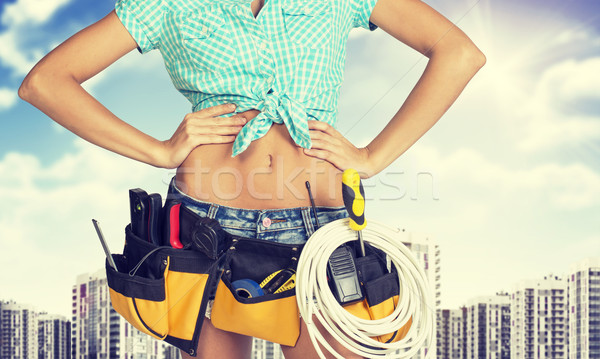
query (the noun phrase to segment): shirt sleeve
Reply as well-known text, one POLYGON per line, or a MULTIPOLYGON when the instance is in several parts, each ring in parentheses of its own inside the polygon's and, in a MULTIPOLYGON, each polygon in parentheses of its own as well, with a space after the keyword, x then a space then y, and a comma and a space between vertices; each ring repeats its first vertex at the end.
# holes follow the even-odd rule
POLYGON ((361 27, 371 31, 373 31, 379 27, 369 21, 371 13, 374 7, 378 0, 350 0, 352 7, 354 17, 353 22, 353 27, 361 27))
POLYGON ((138 45, 138 51, 142 54, 157 48, 159 44, 165 10, 164 0, 117 0, 115 4, 115 12, 122 23, 134 39, 138 45))

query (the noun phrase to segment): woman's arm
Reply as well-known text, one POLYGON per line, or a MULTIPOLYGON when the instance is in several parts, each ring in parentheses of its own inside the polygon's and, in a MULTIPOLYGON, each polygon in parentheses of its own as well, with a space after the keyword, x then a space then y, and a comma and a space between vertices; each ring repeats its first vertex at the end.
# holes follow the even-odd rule
POLYGON ((370 20, 392 36, 428 57, 429 61, 421 77, 398 111, 382 131, 364 148, 356 148, 338 132, 326 123, 317 121, 308 121, 314 147, 305 154, 327 160, 342 170, 351 167, 360 172, 363 178, 368 178, 382 171, 408 149, 426 132, 434 125, 454 102, 474 75, 485 63, 485 56, 461 30, 432 8, 420 0, 379 0, 373 9, 370 20))
POLYGON ((37 63, 24 80, 19 90, 19 96, 39 109, 55 121, 82 138, 101 147, 122 155, 157 167, 176 168, 196 146, 205 143, 217 143, 232 142, 246 120, 238 116, 217 119, 212 117, 233 112, 233 108, 221 105, 188 114, 170 139, 165 141, 160 141, 142 132, 121 120, 83 89, 81 83, 91 78, 137 47, 136 43, 113 10, 106 17, 82 30, 58 46, 37 63))

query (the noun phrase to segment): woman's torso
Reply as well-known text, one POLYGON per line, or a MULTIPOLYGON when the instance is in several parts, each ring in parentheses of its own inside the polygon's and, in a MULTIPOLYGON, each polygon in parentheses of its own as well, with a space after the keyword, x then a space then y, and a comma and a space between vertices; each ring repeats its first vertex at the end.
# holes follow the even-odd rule
MULTIPOLYGON (((311 205, 305 182, 309 181, 316 206, 338 206, 343 205, 341 193, 341 172, 328 162, 304 155, 302 148, 295 145, 284 124, 273 124, 266 135, 252 142, 246 150, 235 157, 231 157, 232 143, 204 145, 195 148, 177 170, 176 180, 179 188, 188 195, 201 200, 234 207, 254 209, 279 208, 286 208, 311 205)), ((260 112, 253 109, 241 113, 250 121, 260 112)))
POLYGON ((350 30, 359 26, 372 31, 377 27, 369 22, 369 14, 376 1, 364 1, 358 7, 353 0, 334 1, 290 0, 255 0, 250 3, 252 14, 247 11, 248 2, 235 0, 175 0, 171 1, 149 0, 117 0, 114 11, 137 43, 142 54, 159 48, 173 84, 193 105, 194 111, 224 103, 237 103, 239 110, 249 114, 248 120, 263 110, 264 114, 248 131, 256 140, 247 135, 233 148, 232 144, 200 146, 192 152, 177 171, 177 183, 182 190, 193 197, 231 206, 251 208, 279 208, 308 205, 304 181, 310 181, 316 205, 342 205, 340 172, 327 162, 305 156, 296 143, 307 145, 308 132, 304 120, 317 119, 335 127, 339 89, 343 80, 346 43, 350 30), (287 127, 276 124, 285 115, 287 127), (261 138, 265 127, 271 130, 261 138), (296 141, 291 141, 290 132, 296 141), (240 154, 232 158, 231 153, 240 154))
MULTIPOLYGON (((179 188, 189 195, 198 199, 234 207, 256 209, 297 207, 310 205, 310 201, 305 183, 309 181, 316 206, 339 206, 343 204, 341 193, 341 172, 328 162, 304 155, 302 147, 297 147, 284 124, 273 124, 266 135, 252 142, 246 150, 235 157, 231 157, 232 143, 200 146, 193 150, 177 171, 176 181, 179 188)), ((252 13, 256 18, 263 7, 264 1, 254 0, 251 4, 252 13)), ((242 112, 249 122, 261 112, 257 108, 242 112)))

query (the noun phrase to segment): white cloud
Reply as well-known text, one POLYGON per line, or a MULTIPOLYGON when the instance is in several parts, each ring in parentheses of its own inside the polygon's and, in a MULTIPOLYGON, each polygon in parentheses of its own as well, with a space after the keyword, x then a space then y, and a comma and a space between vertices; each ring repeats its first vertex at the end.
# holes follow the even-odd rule
POLYGON ((119 71, 135 69, 137 71, 151 72, 158 71, 165 71, 162 57, 158 51, 154 51, 141 56, 137 50, 133 50, 116 61, 106 69, 82 84, 82 87, 93 95, 99 85, 106 81, 107 79, 114 78, 119 71))
MULTIPOLYGON (((533 77, 530 69, 522 69, 519 62, 504 63, 502 58, 495 59, 491 55, 487 64, 476 77, 479 93, 473 93, 472 100, 479 97, 480 101, 470 101, 470 109, 465 109, 463 116, 472 116, 476 112, 486 121, 494 121, 489 125, 496 126, 498 136, 510 137, 511 141, 509 151, 516 151, 521 155, 529 155, 533 153, 556 149, 565 146, 579 146, 600 138, 600 120, 596 104, 600 102, 600 94, 596 84, 600 83, 600 57, 594 57, 583 60, 568 59, 547 67, 539 76, 533 77)), ((470 83, 466 90, 475 89, 470 83)))
POLYGON ((4 25, 11 26, 34 23, 35 24, 42 24, 52 17, 56 10, 69 3, 72 0, 19 0, 15 2, 5 5, 1 20, 4 25))
POLYGON ((17 91, 12 89, 6 88, 0 88, 0 111, 2 111, 11 108, 17 101, 17 91))
POLYGON ((567 29, 561 32, 553 41, 558 45, 570 45, 574 43, 584 43, 588 46, 600 46, 600 38, 593 34, 593 29, 589 29, 584 27, 579 28, 573 28, 567 29))
POLYGON ((91 223, 91 218, 96 218, 100 222, 110 247, 116 253, 121 252, 124 238, 123 232, 129 218, 128 201, 128 188, 141 187, 151 193, 158 192, 164 198, 167 180, 172 171, 158 169, 117 155, 78 139, 76 152, 64 156, 54 164, 44 165, 35 156, 11 152, 0 160, 0 196, 3 200, 0 204, 0 253, 13 253, 4 259, 6 266, 12 270, 0 273, 3 297, 7 295, 18 301, 26 302, 37 301, 34 305, 42 310, 68 315, 70 303, 70 288, 78 274, 98 270, 103 264, 103 253, 91 223))
POLYGON ((572 211, 585 210, 598 205, 600 196, 600 174, 580 163, 560 164, 551 162, 535 165, 525 168, 509 168, 498 163, 491 162, 482 154, 470 148, 463 148, 448 154, 441 154, 437 149, 420 146, 417 156, 416 162, 428 165, 435 169, 435 175, 448 187, 470 189, 465 195, 483 193, 491 197, 501 196, 505 198, 514 199, 514 203, 523 202, 521 206, 539 206, 561 211, 572 211))
POLYGON ((600 93, 596 85, 600 82, 600 56, 579 61, 570 59, 550 67, 545 71, 533 90, 533 93, 522 102, 521 114, 524 118, 522 125, 527 132, 527 136, 519 144, 519 148, 526 151, 538 150, 568 144, 580 144, 586 141, 600 138, 600 123, 597 112, 591 115, 586 112, 585 103, 592 101, 596 102, 600 101, 600 93))
POLYGON ((579 41, 588 39, 590 35, 585 29, 567 29, 560 33, 554 40, 558 44, 563 44, 570 43, 574 41, 579 41))
POLYGON ((531 121, 523 123, 523 127, 529 132, 529 135, 518 143, 518 148, 526 152, 557 148, 558 146, 583 144, 588 141, 600 137, 600 123, 597 119, 580 117, 582 118, 563 116, 554 116, 557 114, 547 114, 546 119, 536 118, 531 118, 531 121))
POLYGON ((572 59, 567 60, 550 67, 545 71, 537 85, 535 94, 541 98, 540 100, 550 104, 560 102, 571 102, 580 98, 600 99, 600 92, 598 88, 598 83, 600 83, 600 57, 593 57, 579 61, 572 59))
POLYGON ((2 15, 0 21, 6 28, 5 32, 0 33, 0 64, 12 69, 15 75, 19 76, 27 74, 39 59, 46 53, 45 49, 37 48, 22 49, 19 38, 23 33, 30 32, 32 28, 43 24, 49 20, 55 13, 59 9, 70 2, 72 0, 18 0, 18 1, 4 5, 2 15))
POLYGON ((16 75, 23 75, 27 74, 39 59, 42 56, 35 56, 34 53, 39 50, 22 51, 19 47, 18 40, 18 31, 12 29, 0 34, 0 42, 3 46, 0 46, 0 63, 7 67, 11 68, 16 75))
POLYGON ((0 35, 0 64, 11 69, 14 75, 19 76, 27 74, 31 69, 42 57, 56 46, 56 43, 50 43, 46 46, 42 47, 37 47, 23 48, 21 39, 24 33, 35 31, 36 27, 42 25, 52 18, 56 11, 63 7, 71 2, 71 0, 18 0, 15 2, 4 5, 0 21, 6 28, 0 35))

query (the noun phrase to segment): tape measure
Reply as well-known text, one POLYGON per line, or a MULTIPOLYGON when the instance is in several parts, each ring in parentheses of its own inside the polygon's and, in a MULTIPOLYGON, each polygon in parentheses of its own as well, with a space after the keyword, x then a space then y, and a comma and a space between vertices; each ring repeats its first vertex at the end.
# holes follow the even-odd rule
POLYGON ((278 293, 295 288, 296 275, 294 269, 286 268, 288 269, 279 270, 271 274, 267 277, 261 282, 260 286, 263 290, 265 294, 271 294, 278 293))
POLYGON ((232 283, 232 287, 236 291, 237 295, 243 298, 253 298, 267 294, 274 294, 295 288, 296 275, 294 269, 287 269, 279 270, 271 274, 263 280, 260 284, 250 279, 243 279, 237 280, 232 283))

